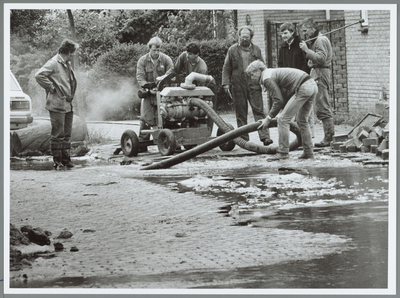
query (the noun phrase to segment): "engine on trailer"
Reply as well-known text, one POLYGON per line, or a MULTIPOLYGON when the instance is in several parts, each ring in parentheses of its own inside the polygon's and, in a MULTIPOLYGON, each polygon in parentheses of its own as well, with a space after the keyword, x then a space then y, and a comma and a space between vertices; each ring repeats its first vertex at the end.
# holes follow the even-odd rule
POLYGON ((208 117, 205 111, 199 107, 191 104, 190 101, 193 98, 197 98, 202 100, 212 108, 213 106, 212 96, 214 95, 210 89, 206 87, 201 86, 191 90, 184 89, 180 87, 167 87, 162 90, 160 94, 161 95, 159 109, 159 113, 166 127, 173 123, 177 124, 181 122, 183 127, 187 126, 194 127, 202 126, 200 125, 202 124, 208 125, 208 117))
MULTIPOLYGON (((163 97, 161 101, 160 109, 160 113, 163 119, 167 121, 179 121, 179 122, 183 121, 187 118, 192 118, 196 119, 203 118, 207 116, 205 111, 200 108, 196 106, 190 105, 190 99, 194 97, 163 97)), ((205 97, 204 102, 213 107, 212 101, 205 97)))

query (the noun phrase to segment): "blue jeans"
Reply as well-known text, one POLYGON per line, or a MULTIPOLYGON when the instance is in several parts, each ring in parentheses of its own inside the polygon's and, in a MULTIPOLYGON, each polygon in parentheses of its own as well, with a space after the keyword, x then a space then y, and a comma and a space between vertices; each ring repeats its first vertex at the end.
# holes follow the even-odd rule
POLYGON ((50 111, 51 129, 51 137, 50 141, 51 145, 56 147, 60 146, 64 143, 69 143, 71 138, 72 127, 73 119, 73 112, 62 113, 50 111))
POLYGON ((318 86, 312 78, 301 85, 296 94, 292 96, 285 106, 282 112, 277 118, 278 126, 279 142, 278 153, 289 153, 289 143, 290 127, 289 123, 297 113, 297 122, 300 129, 302 140, 303 151, 308 154, 313 152, 313 147, 310 126, 308 120, 316 97, 318 93, 318 86))

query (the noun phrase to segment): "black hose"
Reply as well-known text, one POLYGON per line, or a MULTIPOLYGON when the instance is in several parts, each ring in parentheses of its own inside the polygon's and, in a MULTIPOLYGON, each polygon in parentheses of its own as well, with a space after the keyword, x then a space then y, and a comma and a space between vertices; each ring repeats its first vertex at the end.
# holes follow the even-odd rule
MULTIPOLYGON (((197 106, 204 110, 207 114, 224 133, 224 134, 196 147, 165 160, 141 168, 141 170, 146 170, 168 168, 172 166, 185 161, 234 139, 235 143, 244 149, 258 153, 273 154, 277 153, 277 146, 260 146, 251 142, 247 142, 239 137, 242 135, 256 130, 261 123, 257 122, 243 126, 233 130, 225 122, 209 105, 202 100, 197 98, 191 98, 189 104, 197 106)), ((290 128, 291 131, 296 134, 297 138, 290 143, 290 150, 296 149, 301 143, 301 135, 297 125, 291 123, 290 128)), ((277 126, 276 119, 273 119, 270 124, 270 127, 277 126)))
MULTIPOLYGON (((212 107, 199 98, 190 98, 189 104, 197 106, 204 110, 207 114, 224 133, 226 133, 232 129, 225 123, 225 122, 212 108, 212 107)), ((277 152, 278 146, 265 146, 246 141, 239 137, 234 139, 235 144, 246 150, 262 154, 276 154, 277 152)), ((290 131, 294 133, 297 138, 290 143, 289 150, 292 151, 296 149, 300 146, 302 142, 300 130, 297 124, 290 122, 290 131)), ((278 126, 275 119, 270 122, 269 128, 270 127, 278 126)), ((259 125, 261 123, 257 122, 259 125)))
POLYGON ((180 154, 174 156, 168 159, 144 167, 139 170, 148 170, 155 169, 168 168, 179 163, 183 162, 196 156, 202 153, 206 152, 227 142, 233 139, 238 137, 243 134, 251 132, 256 130, 260 123, 256 122, 251 124, 246 125, 234 130, 229 131, 226 133, 207 142, 193 148, 180 154))

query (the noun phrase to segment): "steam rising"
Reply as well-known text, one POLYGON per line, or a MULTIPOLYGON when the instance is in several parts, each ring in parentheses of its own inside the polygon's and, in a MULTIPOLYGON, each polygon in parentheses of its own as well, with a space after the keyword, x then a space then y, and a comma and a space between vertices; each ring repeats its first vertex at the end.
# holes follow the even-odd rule
POLYGON ((139 103, 137 95, 138 90, 134 83, 132 78, 120 78, 116 81, 116 85, 111 88, 99 88, 95 90, 88 90, 86 96, 86 108, 85 106, 87 120, 115 120, 132 119, 138 113, 135 110, 139 103))

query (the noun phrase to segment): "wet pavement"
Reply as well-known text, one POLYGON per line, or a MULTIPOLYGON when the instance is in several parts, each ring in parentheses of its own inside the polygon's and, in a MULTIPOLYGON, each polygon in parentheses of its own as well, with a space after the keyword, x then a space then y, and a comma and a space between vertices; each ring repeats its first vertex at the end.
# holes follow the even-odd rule
MULTIPOLYGON (((388 166, 367 167, 358 162, 320 152, 314 161, 292 162, 301 152, 292 152, 290 161, 267 163, 264 156, 250 153, 246 155, 239 147, 227 154, 216 153, 218 149, 171 168, 154 171, 140 171, 141 166, 160 157, 155 148, 150 148, 148 153, 139 155, 130 165, 120 166, 121 156, 105 158, 75 158, 76 168, 60 172, 48 171, 52 164, 50 159, 17 162, 11 165, 10 222, 19 226, 27 224, 49 230, 56 236, 63 228, 72 231, 74 236, 63 244, 68 248, 49 259, 39 258, 31 265, 18 272, 11 272, 11 288, 89 288, 136 289, 280 289, 367 288, 384 289, 388 283, 388 166), (71 245, 79 247, 79 252, 69 252, 71 245), (23 279, 21 274, 27 274, 28 279, 23 279)), ((112 155, 114 144, 106 149, 112 155)), ((52 247, 40 248, 54 251, 52 247)))
POLYGON ((48 184, 49 171, 16 171, 22 174, 24 187, 38 183, 47 189, 41 198, 32 201, 21 199, 22 190, 12 189, 12 197, 20 199, 11 203, 11 221, 48 228, 55 234, 64 227, 73 230, 74 236, 68 245, 76 245, 80 251, 76 253, 66 251, 56 254, 55 258, 37 260, 32 267, 22 271, 30 277, 28 282, 18 278, 22 272, 12 273, 11 287, 45 288, 49 287, 174 288, 216 288, 385 288, 387 284, 387 271, 388 175, 386 167, 373 167, 360 172, 360 167, 350 167, 337 169, 307 168, 309 174, 293 172, 280 175, 272 170, 235 172, 236 176, 196 176, 178 175, 167 178, 160 176, 141 178, 126 172, 127 168, 110 165, 105 173, 101 167, 83 167, 77 170, 82 174, 79 179, 75 170, 57 174, 67 179, 62 188, 74 187, 73 197, 48 184), (47 217, 33 215, 44 207, 47 217), (41 177, 31 178, 30 173, 41 173, 41 177), (94 229, 94 233, 81 233, 85 229, 94 229), (234 213, 234 206, 241 206, 234 213), (84 189, 92 185, 91 191, 84 189))
MULTIPOLYGON (((355 167, 342 169, 318 169, 308 168, 309 176, 319 178, 312 180, 312 188, 321 192, 304 195, 310 188, 304 178, 293 184, 287 183, 280 191, 265 177, 265 173, 251 174, 236 173, 235 178, 227 177, 225 181, 235 182, 237 186, 236 191, 229 187, 221 187, 222 176, 215 179, 217 187, 210 187, 200 179, 194 188, 196 193, 205 193, 234 207, 240 206, 241 214, 230 209, 229 216, 235 217, 240 226, 244 224, 259 228, 274 228, 319 233, 326 233, 350 237, 355 250, 345 251, 339 254, 334 254, 310 261, 293 262, 250 270, 251 275, 263 276, 263 281, 241 284, 246 288, 357 288, 387 288, 387 275, 383 273, 388 271, 388 190, 388 176, 387 169, 380 168, 360 169, 355 167), (278 203, 268 190, 274 189, 279 196, 278 203), (328 186, 323 184, 318 185, 317 181, 335 181, 328 186), (289 192, 290 196, 285 195, 289 192)), ((189 191, 184 179, 177 183, 179 191, 189 191)), ((241 270, 240 275, 246 276, 246 272, 241 270)), ((175 187, 173 183, 169 183, 169 187, 175 187)), ((221 285, 222 289, 230 285, 221 285)))

